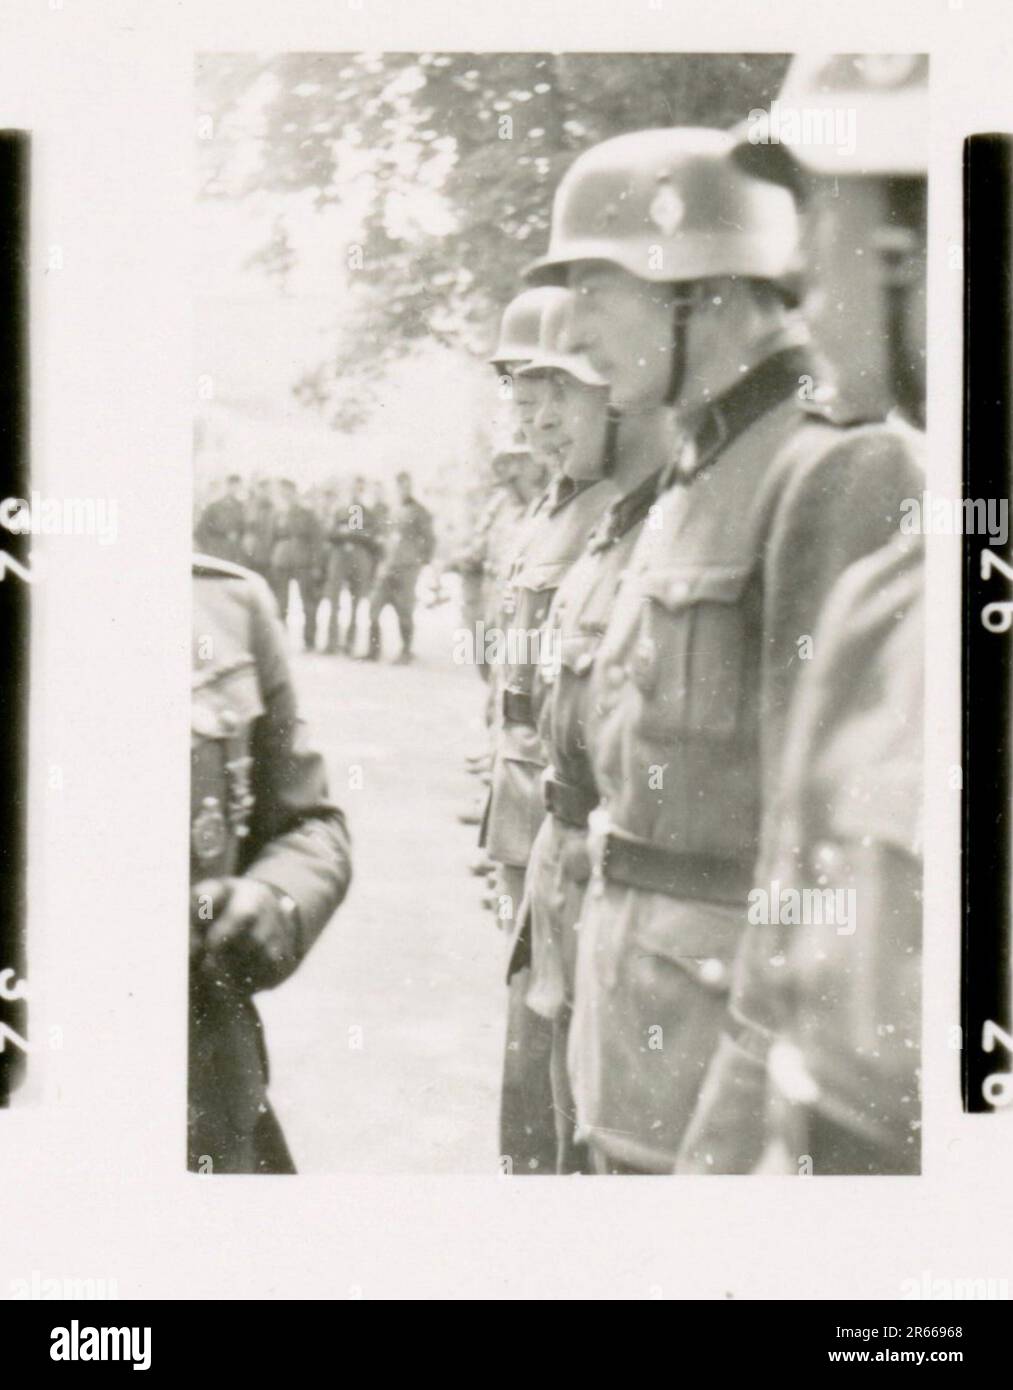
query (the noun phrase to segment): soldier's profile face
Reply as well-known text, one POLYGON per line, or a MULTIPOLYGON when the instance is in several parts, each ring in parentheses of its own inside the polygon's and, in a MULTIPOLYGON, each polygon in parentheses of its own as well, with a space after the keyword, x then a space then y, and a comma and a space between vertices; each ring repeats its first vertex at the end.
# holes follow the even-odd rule
POLYGON ((600 474, 604 451, 607 421, 608 393, 605 388, 586 386, 564 371, 546 373, 543 399, 535 420, 535 430, 556 456, 561 471, 574 478, 596 477, 600 474))
POLYGON ((610 382, 612 402, 621 409, 633 406, 659 405, 664 402, 670 378, 673 335, 674 298, 670 286, 644 281, 615 265, 595 262, 578 262, 569 268, 569 286, 576 292, 571 318, 572 350, 584 352, 596 370, 610 382))
POLYGON ((519 422, 523 428, 531 427, 542 398, 544 382, 541 378, 515 374, 512 378, 513 400, 519 422))
POLYGON ((540 434, 534 425, 547 388, 545 377, 514 376, 513 399, 518 423, 525 442, 545 466, 554 465, 555 451, 547 446, 548 436, 540 434))

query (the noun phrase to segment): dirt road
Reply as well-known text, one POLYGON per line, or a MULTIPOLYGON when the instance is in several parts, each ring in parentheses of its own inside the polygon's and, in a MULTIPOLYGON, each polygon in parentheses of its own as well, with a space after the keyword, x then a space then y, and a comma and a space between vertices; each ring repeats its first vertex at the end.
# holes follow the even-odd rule
MULTIPOLYGON (((349 897, 296 975, 276 992, 260 996, 272 1065, 272 1096, 301 1172, 492 1172, 497 1160, 497 1111, 505 1000, 502 972, 505 941, 479 903, 482 882, 467 871, 477 832, 456 822, 456 813, 479 788, 463 769, 464 752, 481 742, 483 689, 473 668, 452 664, 453 632, 460 622, 455 603, 418 611, 417 662, 408 668, 295 651, 298 616, 292 618, 293 664, 302 706, 316 744, 326 755, 333 796, 348 814, 354 842, 354 881, 349 897)), ((398 649, 393 631, 385 631, 388 657, 398 649)))

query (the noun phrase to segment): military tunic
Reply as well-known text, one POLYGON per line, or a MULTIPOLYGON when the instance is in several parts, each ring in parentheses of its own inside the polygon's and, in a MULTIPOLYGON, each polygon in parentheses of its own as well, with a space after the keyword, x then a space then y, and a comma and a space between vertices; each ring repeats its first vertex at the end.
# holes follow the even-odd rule
POLYGON ((588 684, 592 662, 639 530, 657 493, 658 474, 654 474, 609 506, 588 542, 588 547, 561 582, 546 622, 543 660, 533 688, 540 734, 550 762, 542 776, 543 799, 547 812, 534 842, 527 874, 522 915, 531 935, 531 971, 527 1007, 552 1023, 551 1075, 557 1137, 556 1172, 591 1171, 584 1146, 573 1144, 575 1116, 566 1067, 566 1050, 573 999, 577 925, 588 878, 587 817, 599 800, 587 747, 588 684))
POLYGON ((530 652, 531 638, 544 624, 553 597, 562 579, 582 551, 593 528, 616 491, 610 480, 577 483, 564 476, 556 480, 539 500, 526 523, 501 599, 500 620, 506 643, 506 659, 502 665, 497 754, 494 766, 485 846, 491 858, 511 867, 524 869, 544 813, 538 779, 545 765, 544 750, 535 726, 531 696, 537 652, 530 652))
POLYGON ((495 732, 497 747, 483 838, 489 855, 500 863, 500 899, 511 929, 508 971, 508 1010, 501 1104, 500 1153, 516 1172, 552 1172, 556 1163, 556 1133, 550 1077, 552 1029, 526 1006, 529 946, 521 915, 525 870, 534 839, 543 816, 539 780, 545 761, 531 702, 537 647, 532 652, 528 640, 544 623, 556 587, 585 544, 591 529, 616 491, 610 482, 580 483, 561 475, 532 507, 518 537, 518 548, 501 604, 500 623, 508 643, 505 663, 497 668, 494 684, 500 693, 495 732))
POLYGON ((770 1140, 777 1139, 795 1167, 804 1153, 814 1173, 917 1173, 920 1159, 921 793, 924 696, 922 547, 919 538, 901 537, 847 569, 829 599, 816 638, 814 659, 799 683, 786 750, 781 804, 757 882, 853 897, 801 924, 780 911, 747 925, 734 969, 731 1005, 734 1029, 713 1061, 680 1157, 681 1172, 749 1172, 770 1140))
POLYGON ((574 933, 588 875, 586 848, 587 820, 599 797, 587 746, 588 694, 591 667, 638 533, 657 495, 658 475, 653 474, 623 497, 612 502, 592 534, 585 551, 562 580, 546 622, 545 658, 537 675, 534 689, 539 731, 549 762, 542 776, 543 803, 550 813, 541 825, 532 851, 527 899, 532 939, 532 975, 528 1006, 550 1020, 572 1003, 576 942, 574 933))
POLYGON ((800 642, 814 633, 826 595, 845 566, 885 542, 897 530, 901 499, 917 494, 921 476, 908 435, 882 425, 842 429, 802 411, 797 385, 808 374, 803 353, 791 348, 771 354, 701 415, 673 484, 659 499, 663 525, 643 528, 592 672, 591 759, 605 810, 589 837, 594 872, 580 924, 570 1068, 581 1134, 617 1163, 648 1171, 671 1171, 705 1073, 727 1019, 728 970, 743 936, 748 891, 755 882, 765 816, 775 807, 789 702, 801 668, 800 642))
MULTIPOLYGON (((516 544, 518 529, 523 523, 529 505, 522 496, 515 482, 511 480, 495 486, 477 521, 473 540, 459 556, 454 566, 462 576, 462 618, 478 637, 480 620, 488 626, 494 625, 507 575, 516 544)), ((490 666, 482 661, 478 668, 484 680, 490 679, 490 666)))
MULTIPOLYGON (((250 571, 198 556, 194 562, 191 794, 191 883, 242 875, 263 882, 295 903, 298 927, 295 955, 270 983, 276 984, 299 963, 343 899, 350 879, 349 842, 343 814, 328 801, 322 758, 304 746, 281 628, 266 584, 250 571)), ((228 1172, 291 1171, 291 1162, 267 1100, 267 1062, 261 1023, 250 994, 195 970, 191 976, 189 1067, 189 1166, 201 1171, 228 1172)))

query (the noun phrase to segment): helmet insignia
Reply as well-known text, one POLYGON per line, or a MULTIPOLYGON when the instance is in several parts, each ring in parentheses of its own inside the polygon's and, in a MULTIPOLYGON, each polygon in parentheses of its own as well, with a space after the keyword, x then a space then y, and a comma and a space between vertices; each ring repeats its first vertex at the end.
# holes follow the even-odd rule
POLYGON ((676 190, 668 181, 661 183, 649 207, 649 216, 654 225, 667 237, 672 235, 682 222, 685 214, 685 204, 676 190))

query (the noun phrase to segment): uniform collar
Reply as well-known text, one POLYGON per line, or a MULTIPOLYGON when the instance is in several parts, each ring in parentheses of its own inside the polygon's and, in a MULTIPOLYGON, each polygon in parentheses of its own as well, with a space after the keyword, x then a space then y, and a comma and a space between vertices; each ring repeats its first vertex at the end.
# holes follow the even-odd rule
POLYGON ((587 479, 577 480, 562 473, 552 480, 539 502, 536 510, 541 510, 544 505, 549 515, 554 515, 599 480, 587 479))
POLYGON ((690 482, 709 466, 758 420, 798 392, 801 378, 813 373, 813 356, 806 342, 790 341, 766 356, 714 401, 702 407, 687 421, 686 440, 677 458, 667 471, 663 486, 675 481, 690 482))
POLYGON ((634 527, 644 520, 658 495, 660 481, 663 470, 659 469, 636 485, 631 491, 610 504, 598 526, 594 530, 588 542, 588 550, 592 553, 598 553, 614 545, 634 527))

